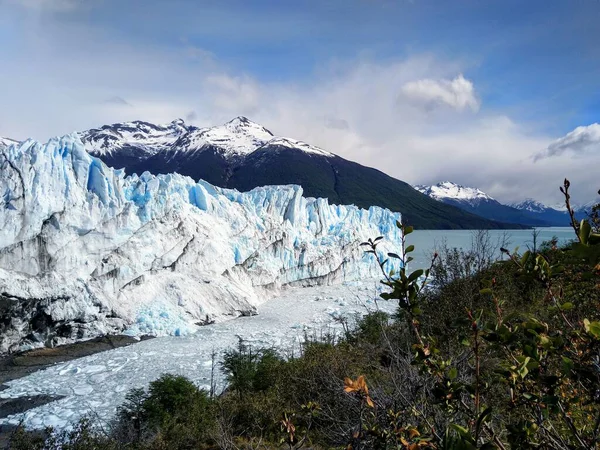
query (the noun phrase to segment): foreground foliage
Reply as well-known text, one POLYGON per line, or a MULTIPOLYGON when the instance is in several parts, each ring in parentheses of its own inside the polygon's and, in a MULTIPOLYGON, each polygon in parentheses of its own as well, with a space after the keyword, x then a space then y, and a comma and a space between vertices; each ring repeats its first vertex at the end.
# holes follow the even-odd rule
MULTIPOLYGON (((253 349, 242 343, 225 354, 221 367, 229 386, 219 397, 199 389, 186 378, 166 375, 151 384, 147 390, 131 390, 110 429, 102 430, 86 419, 69 433, 33 435, 19 429, 14 435, 11 449, 112 449, 279 448, 468 449, 595 449, 600 447, 600 241, 596 207, 590 220, 572 221, 574 243, 560 250, 554 241, 525 251, 502 249, 506 260, 495 263, 489 241, 480 238, 470 253, 442 247, 427 270, 386 272, 385 258, 404 258, 408 264, 414 247, 403 245, 402 251, 379 260, 388 290, 382 297, 398 303, 398 314, 392 318, 378 311, 367 316, 341 338, 305 342, 302 355, 286 360, 271 349, 253 349), (435 288, 426 288, 430 280, 435 279, 435 288)), ((366 250, 379 257, 377 238, 364 243, 366 250)), ((569 183, 561 187, 570 212, 569 183)), ((398 223, 408 237, 413 229, 398 223)))

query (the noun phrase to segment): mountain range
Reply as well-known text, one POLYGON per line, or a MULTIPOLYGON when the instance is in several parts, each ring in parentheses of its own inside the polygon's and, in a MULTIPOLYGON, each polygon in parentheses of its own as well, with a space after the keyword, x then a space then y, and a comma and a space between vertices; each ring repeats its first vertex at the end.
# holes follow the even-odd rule
MULTIPOLYGON (((500 202, 477 188, 467 187, 448 181, 429 186, 423 185, 416 185, 415 189, 432 198, 446 204, 452 205, 474 214, 493 220, 504 222, 512 222, 535 227, 560 226, 569 226, 570 219, 565 206, 560 205, 554 206, 549 206, 532 199, 527 199, 521 202, 507 205, 500 202)), ((574 206, 576 217, 584 217, 594 202, 583 205, 574 206)))
MULTIPOLYGON (((402 213, 404 221, 422 229, 498 229, 568 225, 568 218, 566 212, 529 200, 515 205, 504 205, 478 189, 466 187, 450 182, 445 182, 430 186, 411 186, 376 169, 364 166, 312 145, 294 139, 276 136, 269 129, 241 116, 219 126, 200 128, 178 119, 164 125, 158 125, 142 121, 125 122, 102 126, 77 133, 87 152, 114 168, 123 168, 127 174, 149 172, 153 174, 177 173, 221 187, 237 189, 244 192, 260 186, 293 184, 302 186, 306 196, 326 199, 335 204, 353 204, 364 209, 374 205, 402 213)), ((7 138, 0 138, 0 150, 16 142, 7 138)))
POLYGON ((205 128, 194 127, 179 119, 164 126, 138 121, 108 125, 79 133, 87 151, 112 167, 125 169, 128 174, 148 171, 154 174, 179 173, 197 180, 201 179, 218 186, 247 191, 259 186, 296 184, 302 186, 306 196, 327 198, 333 204, 351 204, 365 208, 375 205, 402 213, 404 220, 418 228, 442 229, 519 228, 523 226, 490 220, 455 207, 438 202, 417 191, 407 183, 393 178, 380 171, 348 160, 312 145, 293 139, 275 136, 270 130, 244 117, 237 117, 223 125, 205 128))

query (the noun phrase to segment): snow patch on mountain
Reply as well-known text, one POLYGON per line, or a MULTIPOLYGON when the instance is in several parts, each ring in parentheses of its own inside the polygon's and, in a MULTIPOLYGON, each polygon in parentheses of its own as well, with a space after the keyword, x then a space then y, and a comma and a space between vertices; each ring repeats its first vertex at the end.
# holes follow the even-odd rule
POLYGON ((207 146, 212 146, 221 149, 225 156, 245 155, 251 153, 273 138, 273 134, 268 130, 244 117, 238 117, 223 125, 207 128, 195 129, 191 130, 190 133, 172 145, 173 151, 197 151, 207 146))
POLYGON ((203 151, 209 148, 218 148, 225 157, 230 158, 248 155, 265 146, 277 146, 300 150, 308 153, 326 156, 332 156, 332 154, 321 149, 303 142, 288 138, 275 136, 266 128, 244 117, 240 116, 220 126, 201 128, 186 124, 183 120, 179 119, 167 125, 156 125, 139 121, 109 125, 79 133, 87 151, 93 155, 102 156, 130 149, 136 150, 139 158, 147 158, 161 151, 169 151, 174 155, 181 152, 187 153, 203 151))
POLYGON ((78 136, 74 134, 42 144, 29 140, 0 152, 0 188, 3 204, 0 210, 0 306, 8 322, 0 323, 0 353, 30 346, 53 345, 115 332, 138 334, 186 334, 206 322, 255 312, 256 306, 285 286, 309 286, 378 276, 377 266, 358 244, 379 234, 386 238, 381 252, 399 248, 401 234, 395 225, 400 215, 375 206, 365 210, 352 206, 330 205, 326 199, 303 198, 301 186, 268 186, 245 192, 220 188, 176 174, 154 176, 148 173, 126 177, 122 170, 114 170, 88 154, 78 136))
POLYGON ((177 119, 166 125, 155 125, 147 122, 139 121, 128 122, 104 126, 98 129, 92 129, 79 133, 79 136, 84 143, 87 151, 97 155, 111 154, 129 147, 135 147, 140 152, 140 156, 150 156, 163 149, 169 148, 175 141, 191 129, 181 119, 177 119))
POLYGON ((334 155, 331 153, 319 148, 297 140, 286 138, 275 138, 271 140, 265 145, 272 146, 277 146, 300 150, 309 153, 316 154, 329 157, 334 155))
POLYGON ((548 206, 543 203, 533 199, 529 198, 520 202, 514 203, 509 206, 517 209, 534 213, 557 212, 566 212, 566 206, 563 204, 558 204, 554 206, 548 206))
POLYGON ((493 198, 482 191, 476 188, 462 186, 449 181, 445 181, 432 186, 420 185, 414 186, 415 189, 424 194, 441 201, 448 199, 456 200, 466 202, 470 202, 486 200, 494 200, 493 198))

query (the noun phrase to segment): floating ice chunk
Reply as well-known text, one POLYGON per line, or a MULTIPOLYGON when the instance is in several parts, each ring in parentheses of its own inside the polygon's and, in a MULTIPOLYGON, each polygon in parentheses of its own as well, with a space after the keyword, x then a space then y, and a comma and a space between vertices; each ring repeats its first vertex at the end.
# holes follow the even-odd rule
POLYGON ((81 396, 87 395, 92 393, 94 389, 91 385, 83 385, 79 386, 75 386, 73 389, 73 393, 76 395, 81 396))

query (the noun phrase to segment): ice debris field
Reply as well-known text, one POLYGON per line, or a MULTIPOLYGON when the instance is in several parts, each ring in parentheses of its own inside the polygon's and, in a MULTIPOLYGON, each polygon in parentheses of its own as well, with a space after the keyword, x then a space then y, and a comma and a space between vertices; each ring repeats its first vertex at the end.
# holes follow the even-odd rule
MULTIPOLYGON (((239 337, 254 347, 274 347, 284 355, 298 355, 305 336, 321 337, 329 333, 338 333, 342 331, 340 319, 346 318, 350 324, 359 316, 375 310, 394 312, 396 303, 377 298, 382 286, 377 281, 369 282, 347 282, 341 285, 285 289, 280 296, 259 307, 259 315, 241 318, 202 327, 195 334, 179 337, 173 336, 161 337, 59 364, 6 384, 8 388, 0 393, 0 398, 14 398, 45 394, 64 398, 22 413, 1 419, 0 423, 14 425, 22 423, 29 428, 42 428, 48 426, 60 428, 68 427, 84 415, 91 415, 108 423, 130 389, 147 387, 148 383, 165 373, 179 374, 188 377, 203 388, 209 389, 213 352, 220 356, 224 350, 236 347, 239 337)), ((223 375, 217 377, 219 389, 223 387, 223 375)))

